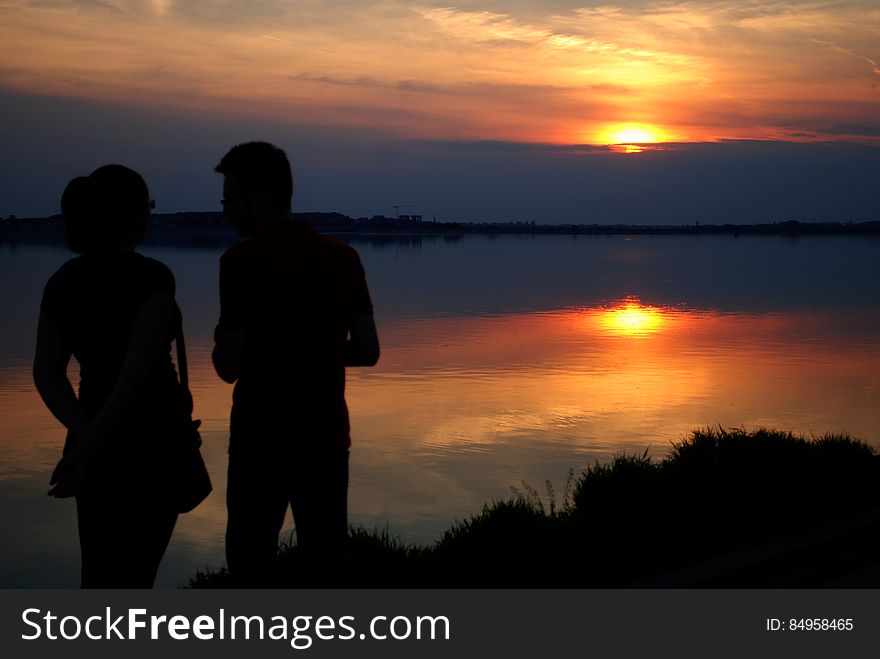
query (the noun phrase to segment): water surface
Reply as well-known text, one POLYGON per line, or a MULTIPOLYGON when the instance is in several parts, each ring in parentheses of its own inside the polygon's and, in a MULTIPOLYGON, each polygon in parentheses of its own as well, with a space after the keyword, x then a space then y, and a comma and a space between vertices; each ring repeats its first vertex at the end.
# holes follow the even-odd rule
MULTIPOLYGON (((880 447, 880 241, 866 238, 690 237, 467 236, 356 239, 372 290, 383 353, 377 368, 349 370, 347 395, 352 415, 351 523, 387 529, 407 542, 432 542, 454 521, 476 513, 484 502, 505 497, 524 480, 541 490, 549 479, 560 501, 569 472, 625 452, 664 456, 670 445, 698 426, 771 427, 809 434, 844 431, 880 447)), ((69 255, 58 245, 0 245, 0 297, 5 321, 0 332, 0 507, 0 586, 76 586, 78 554, 73 503, 45 497, 48 476, 59 455, 64 433, 36 396, 29 373, 42 284, 69 255)), ((217 262, 222 246, 147 245, 142 251, 169 264, 177 277, 179 302, 184 309, 192 383, 215 491, 198 510, 181 518, 157 584, 180 586, 196 568, 223 564, 226 429, 232 388, 217 379, 210 366, 211 338, 217 315, 217 262)))

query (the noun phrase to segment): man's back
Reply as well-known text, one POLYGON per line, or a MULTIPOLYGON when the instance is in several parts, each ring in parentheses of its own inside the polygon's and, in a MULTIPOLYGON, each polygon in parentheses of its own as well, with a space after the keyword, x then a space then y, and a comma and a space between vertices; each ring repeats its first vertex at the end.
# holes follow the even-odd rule
POLYGON ((257 449, 265 442, 289 442, 301 448, 345 448, 350 444, 348 414, 344 398, 346 342, 355 317, 372 315, 372 307, 359 257, 351 247, 320 235, 302 221, 276 221, 261 227, 257 235, 229 249, 221 259, 221 314, 219 330, 243 331, 244 338, 241 369, 234 393, 231 423, 231 451, 257 449))

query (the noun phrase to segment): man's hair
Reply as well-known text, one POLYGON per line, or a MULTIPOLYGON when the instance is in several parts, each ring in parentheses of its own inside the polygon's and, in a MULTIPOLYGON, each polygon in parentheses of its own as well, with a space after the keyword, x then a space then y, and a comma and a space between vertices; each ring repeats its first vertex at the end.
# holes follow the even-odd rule
POLYGON ((76 177, 69 182, 62 195, 61 202, 68 248, 77 253, 85 253, 99 250, 116 249, 138 244, 144 241, 147 226, 144 220, 144 213, 149 207, 149 191, 143 178, 135 171, 121 165, 111 164, 98 168, 88 176, 76 177))
POLYGON ((236 145, 222 158, 215 171, 224 175, 234 177, 244 194, 249 196, 259 191, 264 192, 278 211, 290 210, 293 191, 293 180, 289 161, 284 151, 278 147, 266 142, 255 141, 236 145))

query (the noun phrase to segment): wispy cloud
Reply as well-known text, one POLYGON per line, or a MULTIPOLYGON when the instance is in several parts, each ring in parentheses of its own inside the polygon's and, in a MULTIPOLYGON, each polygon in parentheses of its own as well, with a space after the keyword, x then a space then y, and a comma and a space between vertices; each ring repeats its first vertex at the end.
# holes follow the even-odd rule
POLYGON ((848 49, 842 47, 830 42, 817 39, 814 39, 814 42, 820 45, 829 47, 836 52, 862 60, 870 66, 873 74, 880 76, 880 65, 876 60, 848 49))
POLYGON ((272 35, 266 34, 259 34, 258 36, 262 38, 282 43, 299 48, 303 48, 304 47, 316 49, 328 53, 332 53, 335 51, 317 46, 298 42, 272 35))
POLYGON ((467 0, 411 4, 402 0, 353 1, 281 0, 186 2, 179 0, 23 0, 0 3, 0 88, 175 106, 190 112, 231 112, 327 124, 376 122, 376 129, 413 137, 588 143, 608 123, 647 123, 660 126, 677 139, 764 138, 822 136, 821 126, 871 125, 880 108, 877 88, 880 9, 875 0, 785 0, 777 2, 618 1, 608 2, 553 0, 546 2, 467 0))

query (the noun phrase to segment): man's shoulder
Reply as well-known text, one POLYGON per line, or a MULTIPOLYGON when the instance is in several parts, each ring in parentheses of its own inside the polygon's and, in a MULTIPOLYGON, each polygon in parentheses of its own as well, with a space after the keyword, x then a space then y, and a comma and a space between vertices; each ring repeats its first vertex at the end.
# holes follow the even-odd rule
POLYGON ((220 257, 221 268, 234 267, 238 265, 253 264, 265 260, 273 261, 285 255, 317 256, 324 262, 343 264, 360 265, 360 260, 357 251, 349 245, 335 238, 322 234, 309 225, 299 221, 293 221, 288 224, 273 226, 271 231, 267 231, 244 240, 228 248, 220 257))
POLYGON ((220 260, 221 266, 235 263, 247 259, 254 249, 254 238, 248 238, 230 247, 221 255, 220 260))
POLYGON ((345 259, 358 259, 358 254, 356 250, 348 244, 330 236, 315 232, 316 239, 323 249, 336 254, 345 259))
POLYGON ((323 262, 340 263, 346 263, 359 262, 358 252, 348 244, 337 239, 320 232, 308 222, 299 219, 291 221, 287 227, 288 231, 284 237, 296 245, 296 249, 300 250, 305 254, 319 257, 323 262))

